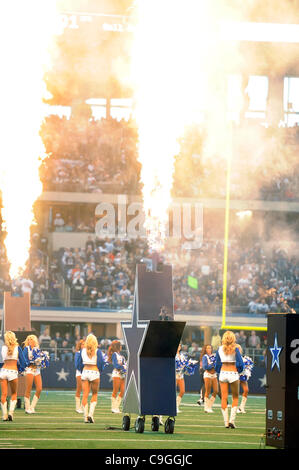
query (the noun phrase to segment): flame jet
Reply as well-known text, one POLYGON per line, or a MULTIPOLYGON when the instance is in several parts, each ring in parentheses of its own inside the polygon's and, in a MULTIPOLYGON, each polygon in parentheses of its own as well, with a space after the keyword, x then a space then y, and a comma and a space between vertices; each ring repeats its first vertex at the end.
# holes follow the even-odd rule
POLYGON ((199 46, 208 36, 208 25, 206 7, 206 2, 199 0, 190 0, 186 2, 179 0, 137 0, 135 4, 133 19, 135 23, 131 62, 135 104, 135 116, 139 131, 139 160, 142 164, 141 177, 143 188, 143 200, 145 216, 145 227, 150 247, 155 251, 163 251, 167 235, 168 212, 171 201, 171 192, 173 180, 174 158, 179 151, 178 138, 183 134, 185 126, 194 121, 196 114, 203 103, 206 77, 203 73, 204 64, 207 60, 209 48, 199 46))
POLYGON ((43 99, 46 95, 44 75, 50 66, 50 46, 58 24, 58 18, 55 0, 11 0, 1 4, 0 34, 2 47, 1 60, 0 92, 1 96, 0 118, 1 126, 0 185, 2 199, 2 210, 3 228, 7 233, 5 241, 7 255, 10 266, 10 276, 13 280, 24 272, 30 246, 30 226, 34 222, 33 209, 33 204, 42 191, 42 185, 39 178, 40 159, 44 158, 45 150, 39 132, 44 113, 43 99))

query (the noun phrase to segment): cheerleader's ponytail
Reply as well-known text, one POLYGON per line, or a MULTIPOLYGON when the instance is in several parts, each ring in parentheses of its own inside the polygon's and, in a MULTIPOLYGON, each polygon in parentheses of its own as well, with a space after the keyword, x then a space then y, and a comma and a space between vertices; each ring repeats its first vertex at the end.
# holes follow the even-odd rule
POLYGON ((15 333, 11 331, 7 331, 4 335, 5 345, 7 346, 8 350, 8 355, 12 355, 14 350, 17 345, 18 347, 18 342, 15 333))
POLYGON ((88 357, 91 358, 94 356, 98 347, 98 343, 97 339, 93 334, 89 334, 86 339, 86 341, 85 345, 88 357))

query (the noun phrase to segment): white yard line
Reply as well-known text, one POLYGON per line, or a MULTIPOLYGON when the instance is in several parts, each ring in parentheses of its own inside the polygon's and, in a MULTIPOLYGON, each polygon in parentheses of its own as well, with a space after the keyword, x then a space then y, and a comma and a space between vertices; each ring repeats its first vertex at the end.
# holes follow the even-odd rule
MULTIPOLYGON (((244 434, 246 433, 242 434, 242 437, 261 437, 260 434, 244 434)), ((63 432, 72 431, 72 429, 55 429, 55 432, 63 432)), ((208 432, 200 433, 200 432, 197 434, 211 435, 215 435, 215 432, 208 432)), ((227 436, 228 432, 231 432, 229 431, 227 432, 217 432, 217 436, 223 435, 227 436)), ((49 429, 39 429, 35 431, 42 432, 49 432, 49 429)), ((109 430, 101 430, 97 429, 93 432, 105 432, 109 430)), ((9 431, 17 432, 16 431, 18 430, 14 429, 10 429, 9 431)), ((27 430, 25 429, 21 429, 25 431, 27 430)), ((222 430, 223 428, 223 426, 221 426, 222 430)), ((121 429, 119 431, 123 432, 121 429)), ((216 427, 220 427, 220 426, 218 426, 216 427)), ((261 429, 259 428, 258 428, 256 429, 261 429)), ((53 429, 50 430, 53 431, 53 429)), ((144 431, 147 432, 147 431, 148 430, 144 431)), ((15 439, 13 438, 12 438, 10 439, 15 439)), ((0 444, 1 446, 1 442, 0 444)))
MULTIPOLYGON (((86 439, 72 438, 62 438, 64 439, 56 438, 14 438, 14 440, 19 441, 55 441, 53 442, 60 441, 82 441, 86 442, 90 441, 103 442, 124 442, 128 443, 129 439, 108 439, 90 438, 86 439)), ((258 446, 259 444, 257 442, 253 443, 247 442, 241 442, 221 441, 197 440, 165 439, 161 440, 157 439, 149 440, 144 441, 145 443, 150 442, 160 442, 164 443, 166 442, 170 442, 183 443, 181 442, 190 443, 215 443, 238 445, 254 445, 258 446)))

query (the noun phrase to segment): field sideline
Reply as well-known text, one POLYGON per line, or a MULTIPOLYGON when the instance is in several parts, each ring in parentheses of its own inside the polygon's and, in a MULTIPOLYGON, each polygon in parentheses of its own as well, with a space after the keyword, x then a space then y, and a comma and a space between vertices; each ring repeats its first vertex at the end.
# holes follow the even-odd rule
POLYGON ((0 448, 29 449, 260 449, 271 448, 265 446, 264 434, 265 430, 265 396, 249 396, 246 408, 247 414, 237 414, 236 424, 237 429, 225 429, 220 408, 220 398, 216 398, 213 415, 204 412, 203 407, 196 404, 198 394, 185 393, 181 406, 181 411, 176 418, 174 434, 170 435, 164 432, 164 426, 160 426, 159 432, 151 432, 151 416, 146 417, 144 434, 135 433, 134 426, 136 415, 131 416, 131 429, 127 432, 122 430, 122 414, 112 414, 110 410, 110 402, 111 392, 100 391, 95 416, 95 424, 87 424, 83 422, 83 415, 75 413, 74 391, 43 391, 37 406, 35 415, 26 415, 23 409, 16 409, 13 422, 0 422, 0 448), (119 429, 108 430, 107 427, 114 427, 119 429))

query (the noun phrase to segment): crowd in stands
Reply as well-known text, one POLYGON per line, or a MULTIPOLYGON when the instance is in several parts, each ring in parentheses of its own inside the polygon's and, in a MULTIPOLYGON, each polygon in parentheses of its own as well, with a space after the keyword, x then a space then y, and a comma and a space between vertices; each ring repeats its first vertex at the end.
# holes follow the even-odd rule
MULTIPOLYGON (((89 236, 84 248, 59 250, 58 261, 63 276, 71 291, 72 305, 94 308, 131 308, 133 300, 136 263, 149 261, 150 254, 145 239, 128 240, 112 239, 102 240, 89 236)), ((299 308, 299 256, 294 256, 279 248, 273 249, 272 253, 265 253, 261 245, 257 244, 246 249, 236 240, 231 240, 229 255, 228 309, 232 311, 257 314, 264 314, 270 312, 283 312, 299 308)), ((176 247, 166 249, 163 255, 164 262, 172 264, 175 310, 214 313, 222 309, 222 284, 223 242, 219 241, 204 242, 199 250, 185 250, 176 247), (197 279, 197 287, 189 284, 189 277, 197 279)))
POLYGON ((40 133, 45 146, 47 156, 43 161, 39 171, 44 191, 54 191, 124 193, 130 193, 135 194, 140 192, 139 181, 140 164, 137 159, 137 133, 134 124, 130 121, 111 119, 84 119, 60 117, 55 115, 50 115, 44 120, 40 133))
POLYGON ((146 243, 143 239, 131 240, 110 239, 102 240, 89 236, 84 248, 80 249, 61 249, 59 255, 59 263, 62 274, 67 284, 70 286, 72 303, 75 306, 84 306, 92 308, 131 308, 133 300, 136 264, 148 256, 148 248, 146 243))
MULTIPOLYGON (((299 259, 297 255, 292 255, 281 249, 277 248, 271 253, 266 254, 259 243, 247 248, 240 245, 236 239, 230 242, 229 253, 227 303, 228 311, 258 314, 264 314, 270 312, 284 312, 299 308, 299 259)), ((196 254, 193 249, 185 253, 185 262, 179 261, 177 250, 173 250, 167 258, 174 265, 174 288, 177 310, 187 311, 213 312, 222 310, 222 299, 223 241, 218 241, 204 242, 201 248, 196 254), (197 279, 197 288, 190 287, 188 283, 189 276, 197 279)))
MULTIPOLYGON (((63 305, 63 300, 60 294, 62 282, 70 289, 70 306, 101 309, 131 309, 133 302, 136 264, 141 262, 150 263, 150 252, 145 239, 101 239, 89 235, 83 248, 66 249, 62 248, 49 257, 37 246, 32 248, 29 267, 24 277, 14 281, 12 287, 17 292, 31 291, 32 306, 46 305, 57 306, 63 305)), ((267 253, 259 242, 245 247, 237 240, 230 240, 229 252, 227 300, 227 312, 237 313, 264 314, 271 312, 282 312, 299 311, 299 256, 278 247, 267 253)), ((163 262, 172 264, 173 270, 174 307, 176 312, 220 313, 222 309, 223 269, 223 241, 203 241, 200 248, 186 251, 181 247, 168 247, 163 254, 163 262), (196 280, 195 284, 189 280, 196 280)), ((0 293, 8 289, 11 285, 5 266, 5 258, 2 254, 1 261, 0 293)))
MULTIPOLYGON (((39 169, 44 191, 99 192, 125 194, 141 194, 140 173, 140 164, 138 160, 138 130, 133 120, 102 119, 98 120, 74 117, 69 118, 50 115, 45 120, 41 128, 41 136, 45 145, 47 156, 39 169)), ((299 141, 299 126, 284 128, 265 128, 259 124, 254 126, 247 123, 245 129, 236 127, 230 190, 232 199, 248 199, 299 201, 299 166, 296 158, 299 141)), ((204 157, 205 130, 198 127, 186 130, 186 135, 181 139, 180 151, 175 160, 173 197, 224 198, 226 189, 225 181, 226 161, 223 155, 214 154, 208 158, 204 157), (219 166, 223 167, 222 184, 219 184, 219 166)))
POLYGON ((67 213, 66 215, 59 213, 61 212, 56 212, 53 220, 52 227, 49 228, 56 232, 79 232, 94 233, 95 229, 95 216, 86 214, 83 216, 80 215, 80 218, 76 217, 73 213, 66 209, 67 213))

